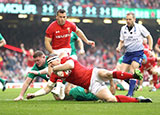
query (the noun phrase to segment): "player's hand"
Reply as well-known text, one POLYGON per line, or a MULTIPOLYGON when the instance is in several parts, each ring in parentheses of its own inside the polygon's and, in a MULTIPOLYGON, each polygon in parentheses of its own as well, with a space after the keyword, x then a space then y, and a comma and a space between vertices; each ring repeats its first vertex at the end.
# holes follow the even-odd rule
POLYGON ((85 50, 80 50, 79 54, 82 55, 86 54, 85 53, 85 50))
POLYGON ((91 47, 95 47, 95 42, 90 40, 87 42, 87 44, 93 46, 91 47))
POLYGON ((26 96, 27 99, 31 99, 35 97, 35 95, 31 93, 27 94, 27 98, 26 96))
POLYGON ((118 46, 116 49, 116 50, 119 54, 121 49, 119 47, 118 46))
POLYGON ((24 99, 23 96, 18 96, 18 97, 13 100, 15 101, 19 101, 24 99))
POLYGON ((23 48, 24 46, 23 42, 22 44, 21 42, 20 47, 23 48))

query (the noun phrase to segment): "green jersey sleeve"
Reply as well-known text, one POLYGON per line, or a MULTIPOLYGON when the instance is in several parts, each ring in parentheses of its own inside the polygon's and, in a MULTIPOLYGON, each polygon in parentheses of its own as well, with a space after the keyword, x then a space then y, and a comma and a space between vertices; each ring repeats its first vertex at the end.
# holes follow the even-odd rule
MULTIPOLYGON (((38 77, 38 76, 46 80, 47 82, 49 80, 48 76, 45 74, 37 75, 30 73, 29 72, 28 77, 29 77, 33 79, 36 77, 38 77)), ((45 63, 43 66, 39 67, 35 64, 34 65, 31 70, 33 70, 38 71, 43 69, 49 66, 48 65, 47 61, 46 60, 45 63)), ((46 58, 47 58, 47 57, 46 56, 46 58)))
POLYGON ((0 32, 0 42, 3 38, 4 39, 2 35, 1 34, 0 32))
POLYGON ((72 51, 71 49, 71 55, 76 55, 76 51, 75 42, 77 41, 78 37, 76 34, 77 33, 72 32, 71 35, 71 39, 70 43, 72 51))

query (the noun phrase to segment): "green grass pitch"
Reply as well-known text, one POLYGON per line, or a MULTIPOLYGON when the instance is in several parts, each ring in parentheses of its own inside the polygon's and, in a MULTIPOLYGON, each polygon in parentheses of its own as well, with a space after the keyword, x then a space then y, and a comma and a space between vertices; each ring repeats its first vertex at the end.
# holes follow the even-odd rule
MULTIPOLYGON (((53 100, 52 94, 51 93, 45 96, 35 98, 35 99, 16 102, 13 101, 14 98, 17 97, 21 89, 8 89, 4 92, 0 91, 0 115, 160 115, 160 89, 155 92, 149 92, 149 90, 147 86, 143 91, 136 91, 134 97, 142 96, 146 97, 150 97, 153 101, 153 103, 100 103, 92 101, 57 101, 53 100)), ((121 94, 124 95, 128 92, 126 91, 117 91, 116 94, 117 95, 121 94)), ((34 92, 38 90, 38 89, 31 88, 26 92, 34 92)))

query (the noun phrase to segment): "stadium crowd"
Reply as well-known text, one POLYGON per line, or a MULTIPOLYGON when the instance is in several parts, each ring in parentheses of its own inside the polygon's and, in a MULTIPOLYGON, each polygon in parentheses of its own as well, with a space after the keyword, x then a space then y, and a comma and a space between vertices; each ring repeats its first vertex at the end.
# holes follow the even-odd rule
POLYGON ((44 4, 54 4, 56 6, 60 5, 65 6, 75 5, 79 6, 82 5, 84 7, 101 6, 113 7, 117 7, 134 8, 149 8, 153 9, 152 8, 156 9, 160 8, 160 1, 158 0, 0 0, 0 2, 9 3, 17 3, 22 4, 20 3, 27 4, 35 4, 39 5, 44 4))

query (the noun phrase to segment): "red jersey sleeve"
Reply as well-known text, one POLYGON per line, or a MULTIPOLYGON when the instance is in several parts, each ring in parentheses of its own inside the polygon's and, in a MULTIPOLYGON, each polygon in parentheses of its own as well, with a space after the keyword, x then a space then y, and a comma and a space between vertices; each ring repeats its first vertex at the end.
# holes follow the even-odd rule
POLYGON ((75 23, 71 22, 70 21, 72 31, 76 32, 76 30, 77 28, 75 23))
POLYGON ((160 47, 160 37, 157 41, 157 43, 160 47))
POLYGON ((44 36, 51 38, 53 37, 54 33, 53 29, 54 31, 53 24, 52 22, 48 27, 46 31, 46 35, 44 36))
POLYGON ((157 65, 156 64, 157 58, 153 57, 147 59, 152 65, 153 66, 157 65))
POLYGON ((55 73, 54 75, 53 71, 50 77, 50 81, 54 83, 58 80, 56 79, 60 79, 59 78, 55 73))
POLYGON ((61 64, 65 63, 66 61, 72 59, 71 57, 63 57, 61 60, 61 64))

